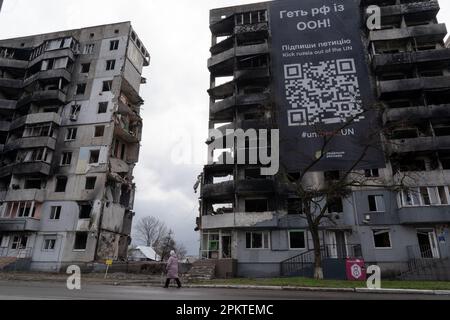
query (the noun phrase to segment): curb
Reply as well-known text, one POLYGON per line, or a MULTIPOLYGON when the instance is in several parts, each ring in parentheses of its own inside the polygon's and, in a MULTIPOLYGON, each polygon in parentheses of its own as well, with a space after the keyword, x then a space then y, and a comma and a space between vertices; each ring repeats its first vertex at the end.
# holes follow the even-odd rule
POLYGON ((264 286, 230 285, 186 285, 185 288, 202 288, 209 289, 207 288, 222 289, 245 289, 262 290, 285 291, 295 291, 326 292, 352 292, 361 293, 384 294, 399 294, 412 295, 412 294, 450 296, 450 291, 438 290, 423 290, 401 289, 378 289, 356 288, 334 288, 312 287, 303 287, 281 286, 264 286))

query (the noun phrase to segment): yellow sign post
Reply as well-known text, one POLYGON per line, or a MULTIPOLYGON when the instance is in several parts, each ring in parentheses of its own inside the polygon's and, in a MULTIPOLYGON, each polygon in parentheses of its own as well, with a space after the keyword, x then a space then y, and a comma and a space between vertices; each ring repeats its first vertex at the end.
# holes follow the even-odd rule
POLYGON ((108 259, 107 261, 106 259, 106 266, 107 266, 105 274, 105 279, 106 279, 108 274, 109 268, 109 267, 113 265, 113 261, 112 259, 108 259))

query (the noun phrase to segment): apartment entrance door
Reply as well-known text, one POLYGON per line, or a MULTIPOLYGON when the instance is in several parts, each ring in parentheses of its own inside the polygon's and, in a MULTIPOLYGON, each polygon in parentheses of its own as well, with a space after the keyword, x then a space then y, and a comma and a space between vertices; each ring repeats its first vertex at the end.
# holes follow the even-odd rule
POLYGON ((439 249, 437 243, 437 239, 436 234, 434 230, 418 230, 417 234, 421 257, 425 259, 438 259, 440 258, 439 249))
POLYGON ((230 259, 231 257, 231 235, 226 234, 222 234, 222 238, 221 236, 222 242, 222 259, 230 259))
POLYGON ((336 259, 344 259, 347 257, 346 240, 345 233, 341 231, 327 231, 327 243, 326 248, 329 258, 336 259))

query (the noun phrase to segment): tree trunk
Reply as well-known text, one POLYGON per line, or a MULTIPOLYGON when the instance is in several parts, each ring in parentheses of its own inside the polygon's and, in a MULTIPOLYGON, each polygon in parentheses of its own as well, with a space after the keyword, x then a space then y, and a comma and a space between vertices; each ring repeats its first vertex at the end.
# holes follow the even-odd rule
POLYGON ((314 247, 315 263, 314 268, 314 278, 317 280, 323 280, 324 278, 322 263, 322 252, 321 248, 319 232, 318 228, 313 228, 312 232, 312 235, 314 247))

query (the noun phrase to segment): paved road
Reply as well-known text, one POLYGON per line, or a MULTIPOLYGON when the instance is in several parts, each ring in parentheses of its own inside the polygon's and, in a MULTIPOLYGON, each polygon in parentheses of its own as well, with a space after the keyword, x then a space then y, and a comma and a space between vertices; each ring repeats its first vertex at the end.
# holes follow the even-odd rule
POLYGON ((69 291, 66 287, 64 283, 0 281, 0 300, 116 300, 226 300, 271 300, 275 299, 284 300, 310 300, 314 299, 329 300, 356 300, 369 299, 402 300, 406 299, 429 300, 433 299, 450 300, 449 296, 400 295, 396 294, 372 294, 350 293, 282 291, 264 290, 222 289, 166 289, 154 287, 124 286, 113 286, 89 284, 83 287, 81 291, 69 291))

